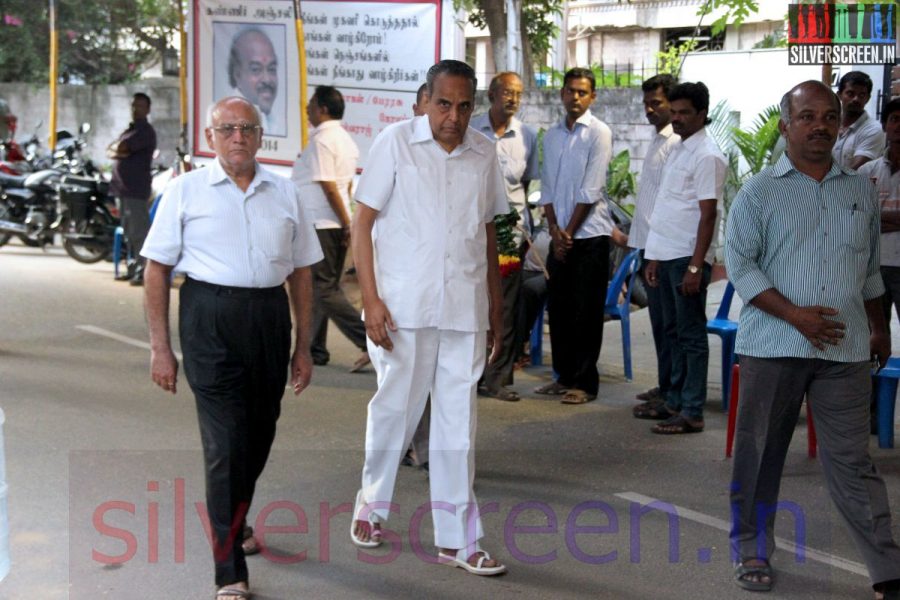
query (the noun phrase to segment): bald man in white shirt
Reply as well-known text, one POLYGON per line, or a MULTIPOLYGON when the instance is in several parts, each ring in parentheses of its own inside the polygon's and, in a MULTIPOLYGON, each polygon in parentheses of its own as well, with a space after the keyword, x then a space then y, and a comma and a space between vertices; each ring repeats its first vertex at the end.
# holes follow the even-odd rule
POLYGON ((314 230, 304 217, 292 181, 266 171, 254 160, 262 139, 259 111, 244 98, 230 97, 219 101, 210 111, 205 136, 217 157, 210 167, 177 177, 168 184, 141 253, 147 260, 145 276, 145 305, 151 344, 151 377, 165 392, 176 393, 178 364, 172 348, 169 329, 170 282, 173 271, 187 275, 180 290, 179 327, 186 377, 195 396, 205 461, 207 506, 213 539, 217 600, 249 599, 248 569, 244 555, 260 550, 245 521, 257 480, 266 463, 273 439, 289 369, 293 393, 300 394, 309 384, 313 367, 308 344, 312 298, 310 265, 323 258, 314 230), (291 307, 295 324, 295 350, 291 356, 291 307))

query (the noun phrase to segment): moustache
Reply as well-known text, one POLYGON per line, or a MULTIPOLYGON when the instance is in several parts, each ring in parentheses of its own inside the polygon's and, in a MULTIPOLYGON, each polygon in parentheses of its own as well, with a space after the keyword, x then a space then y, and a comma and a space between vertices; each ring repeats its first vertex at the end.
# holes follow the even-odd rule
POLYGON ((267 91, 274 95, 277 91, 277 86, 266 82, 261 82, 263 83, 258 84, 256 88, 257 93, 261 93, 267 91))

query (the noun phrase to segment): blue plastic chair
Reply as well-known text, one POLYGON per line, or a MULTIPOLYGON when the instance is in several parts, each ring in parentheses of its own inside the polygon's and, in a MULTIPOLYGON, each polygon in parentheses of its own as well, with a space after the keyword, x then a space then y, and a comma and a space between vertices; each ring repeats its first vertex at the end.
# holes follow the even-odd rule
POLYGON ((722 341, 722 401, 723 411, 728 412, 729 406, 732 367, 736 361, 734 350, 738 328, 738 322, 730 321, 728 317, 735 289, 729 280, 716 316, 707 323, 707 333, 718 335, 722 341))
POLYGON ((878 441, 880 448, 894 448, 894 419, 896 394, 900 377, 900 358, 889 358, 886 365, 874 377, 874 384, 876 389, 877 407, 878 441))
MULTIPOLYGON (((114 277, 118 277, 119 273, 120 263, 122 259, 122 249, 124 241, 124 230, 122 226, 117 226, 114 232, 112 255, 114 266, 114 277)), ((149 220, 152 225, 161 197, 161 193, 155 197, 149 211, 149 220)), ((127 262, 131 255, 125 257, 127 262)))
POLYGON ((630 300, 636 275, 640 265, 640 256, 638 250, 633 250, 625 256, 608 286, 604 309, 605 314, 610 316, 612 320, 621 320, 623 356, 625 377, 630 382, 633 378, 630 341, 630 300), (621 305, 618 300, 623 285, 627 285, 621 305))

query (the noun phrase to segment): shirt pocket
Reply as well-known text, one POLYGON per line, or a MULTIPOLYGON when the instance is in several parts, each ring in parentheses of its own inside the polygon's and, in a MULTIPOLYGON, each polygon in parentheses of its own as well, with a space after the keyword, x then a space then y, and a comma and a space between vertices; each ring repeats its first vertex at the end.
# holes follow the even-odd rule
POLYGON ((865 211, 853 210, 849 210, 849 215, 842 227, 838 228, 841 236, 838 241, 843 245, 855 252, 865 252, 871 250, 870 224, 871 218, 871 214, 865 211))
POLYGON ((291 221, 285 218, 260 217, 251 225, 250 238, 254 247, 269 258, 281 258, 290 259, 292 251, 293 225, 291 221))

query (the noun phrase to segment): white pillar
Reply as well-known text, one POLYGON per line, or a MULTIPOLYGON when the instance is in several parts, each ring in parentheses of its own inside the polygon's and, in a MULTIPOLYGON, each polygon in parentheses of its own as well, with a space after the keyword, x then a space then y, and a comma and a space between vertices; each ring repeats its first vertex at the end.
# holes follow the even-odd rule
MULTIPOLYGON (((507 28, 507 61, 506 70, 521 73, 523 67, 522 44, 522 38, 519 19, 522 1, 520 0, 506 0, 507 28)), ((500 71, 500 65, 496 66, 500 71)))

